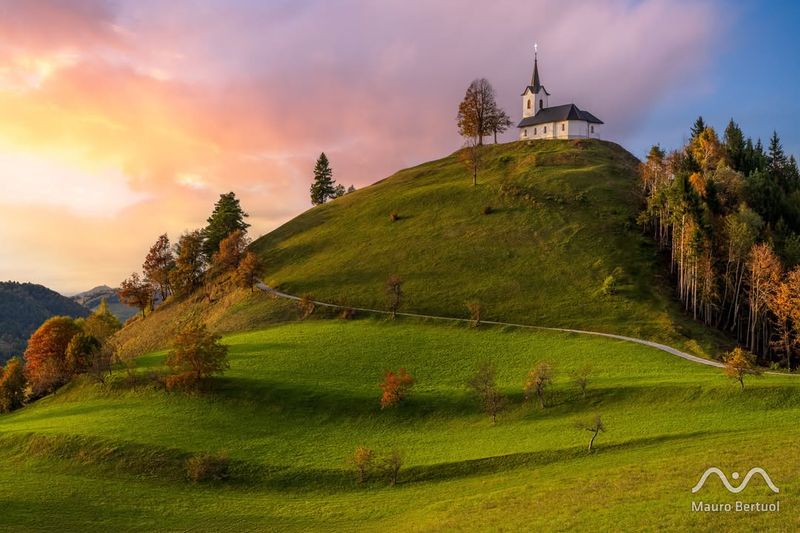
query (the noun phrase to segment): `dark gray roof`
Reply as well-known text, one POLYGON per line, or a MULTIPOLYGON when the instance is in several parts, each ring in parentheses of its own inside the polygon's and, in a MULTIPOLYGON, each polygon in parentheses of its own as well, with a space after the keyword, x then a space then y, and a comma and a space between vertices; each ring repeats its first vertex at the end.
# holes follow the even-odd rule
POLYGON ((603 124, 603 122, 589 112, 580 110, 575 104, 565 104, 557 106, 544 108, 532 116, 523 118, 517 126, 519 128, 546 123, 570 120, 579 120, 597 124, 603 124))
POLYGON ((549 96, 550 93, 547 92, 543 85, 541 85, 539 76, 538 71, 538 58, 535 57, 534 68, 531 80, 531 84, 523 91, 522 96, 529 88, 534 94, 539 92, 540 89, 549 96))
POLYGON ((530 85, 525 88, 525 89, 521 95, 521 96, 525 94, 525 93, 529 88, 535 95, 540 90, 542 91, 549 96, 550 94, 545 88, 542 84, 537 87, 533 86, 534 85, 530 85))

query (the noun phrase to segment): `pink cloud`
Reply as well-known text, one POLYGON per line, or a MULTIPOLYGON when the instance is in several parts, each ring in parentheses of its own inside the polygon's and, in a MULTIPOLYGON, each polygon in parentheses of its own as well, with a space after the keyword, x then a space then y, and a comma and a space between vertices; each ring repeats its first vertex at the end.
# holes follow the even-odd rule
MULTIPOLYGON (((45 157, 54 152, 71 154, 76 160, 117 166, 132 189, 150 201, 110 214, 104 224, 125 235, 117 240, 126 253, 107 254, 109 233, 93 232, 91 220, 42 207, 14 209, 13 198, 0 197, 9 209, 0 215, 0 239, 7 235, 15 261, 0 263, 0 277, 23 278, 31 261, 47 264, 37 280, 69 288, 115 282, 141 262, 136 258, 158 234, 201 226, 218 193, 235 190, 251 214, 256 236, 306 208, 310 171, 319 152, 329 153, 338 181, 364 186, 408 165, 445 155, 461 145, 453 124, 457 104, 470 80, 484 75, 494 84, 500 101, 514 117, 519 113, 519 94, 530 78, 533 41, 540 42, 540 72, 555 104, 573 101, 605 120, 610 137, 624 140, 648 109, 676 85, 702 77, 719 31, 716 5, 712 2, 603 0, 583 3, 557 1, 470 3, 456 0, 414 4, 400 1, 278 2, 113 2, 0 1, 0 35, 14 46, 0 45, 0 80, 28 67, 11 56, 49 59, 67 49, 73 56, 38 77, 36 86, 0 92, 0 145, 36 150, 45 157), (11 212, 18 217, 54 222, 60 212, 65 226, 83 234, 80 254, 57 244, 38 223, 28 233, 6 229, 11 212), (69 284, 59 277, 66 265, 72 272, 69 284), (26 250, 26 242, 37 242, 37 256, 26 250), (96 257, 105 257, 103 271, 96 269, 96 257)), ((0 179, 25 179, 9 170, 0 179)))

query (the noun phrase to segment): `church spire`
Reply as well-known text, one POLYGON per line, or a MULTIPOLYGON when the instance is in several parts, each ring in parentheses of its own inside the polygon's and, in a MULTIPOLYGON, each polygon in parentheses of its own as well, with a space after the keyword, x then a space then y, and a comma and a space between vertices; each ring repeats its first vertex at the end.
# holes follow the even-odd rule
POLYGON ((535 53, 534 68, 531 83, 534 92, 538 92, 541 85, 538 70, 538 44, 535 44, 534 47, 535 53))

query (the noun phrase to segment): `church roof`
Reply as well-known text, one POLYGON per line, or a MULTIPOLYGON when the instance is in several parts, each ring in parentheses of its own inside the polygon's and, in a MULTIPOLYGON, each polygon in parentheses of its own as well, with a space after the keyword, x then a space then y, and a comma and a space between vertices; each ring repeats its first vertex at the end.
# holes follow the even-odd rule
POLYGON ((532 116, 523 118, 520 122, 517 127, 521 128, 534 125, 569 120, 577 120, 597 124, 603 124, 603 122, 589 112, 581 110, 574 104, 565 104, 552 107, 547 107, 542 109, 532 116))
POLYGON ((543 85, 541 85, 538 70, 538 58, 535 57, 533 75, 532 73, 531 83, 525 90, 522 94, 524 95, 529 89, 535 94, 542 90, 549 96, 550 93, 547 92, 543 85))

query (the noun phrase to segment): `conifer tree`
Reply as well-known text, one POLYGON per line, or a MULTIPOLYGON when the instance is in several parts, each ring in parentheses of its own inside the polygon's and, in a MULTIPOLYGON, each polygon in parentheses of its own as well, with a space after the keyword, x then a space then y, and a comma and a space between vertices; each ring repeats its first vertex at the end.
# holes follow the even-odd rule
POLYGON ((203 249, 206 258, 210 259, 219 249, 219 245, 221 241, 236 230, 246 231, 249 225, 243 220, 249 216, 241 207, 239 201, 233 192, 221 195, 211 215, 207 220, 208 224, 203 231, 204 242, 203 249))
POLYGON ((333 173, 326 155, 323 151, 318 158, 314 168, 314 180, 311 186, 310 191, 311 201, 313 205, 321 205, 330 198, 334 198, 337 192, 335 181, 333 179, 333 173))
POLYGON ((692 140, 699 136, 700 133, 707 128, 702 116, 698 116, 695 122, 691 128, 691 134, 692 140))

